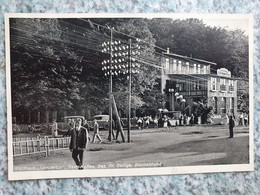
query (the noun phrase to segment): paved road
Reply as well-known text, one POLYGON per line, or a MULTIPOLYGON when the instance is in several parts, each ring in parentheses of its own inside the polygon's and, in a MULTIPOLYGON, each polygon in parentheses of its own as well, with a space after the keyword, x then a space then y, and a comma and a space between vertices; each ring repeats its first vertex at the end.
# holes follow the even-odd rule
MULTIPOLYGON (((226 126, 195 126, 193 127, 179 127, 178 129, 172 128, 170 130, 158 129, 131 130, 131 143, 110 143, 105 140, 107 136, 107 132, 101 131, 101 137, 104 139, 103 143, 89 144, 88 150, 84 154, 84 165, 86 169, 99 168, 117 168, 140 167, 154 167, 177 166, 204 165, 231 164, 245 164, 249 163, 249 127, 236 127, 234 131, 234 138, 228 139, 229 132, 226 126)), ((35 170, 76 169, 69 150, 51 152, 51 156, 47 158, 42 155, 36 154, 30 156, 14 157, 14 171, 35 170)))

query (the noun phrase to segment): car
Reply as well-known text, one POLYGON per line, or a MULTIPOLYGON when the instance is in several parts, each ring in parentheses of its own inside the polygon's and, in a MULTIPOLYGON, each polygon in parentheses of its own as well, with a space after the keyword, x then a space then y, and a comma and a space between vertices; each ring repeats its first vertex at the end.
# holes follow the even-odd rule
POLYGON ((96 120, 99 125, 99 128, 102 129, 108 130, 109 128, 109 115, 96 115, 94 116, 92 121, 88 121, 88 124, 93 127, 94 123, 94 120, 96 120))

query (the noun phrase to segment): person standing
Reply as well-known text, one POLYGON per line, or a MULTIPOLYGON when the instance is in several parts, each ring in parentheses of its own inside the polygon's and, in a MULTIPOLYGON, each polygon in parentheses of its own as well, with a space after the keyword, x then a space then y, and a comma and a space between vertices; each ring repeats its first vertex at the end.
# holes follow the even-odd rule
POLYGON ((244 125, 247 126, 248 124, 248 116, 249 115, 245 114, 244 119, 244 125))
POLYGON ((166 130, 167 132, 168 128, 168 118, 165 114, 164 116, 163 121, 163 126, 166 130))
POLYGON ((194 124, 194 115, 192 113, 190 120, 190 126, 193 126, 194 124))
POLYGON ((102 141, 102 140, 99 134, 99 123, 98 125, 97 120, 94 120, 94 133, 92 141, 93 144, 95 142, 96 136, 98 138, 101 143, 102 141))
POLYGON ((72 153, 72 157, 78 167, 78 169, 84 169, 83 166, 83 155, 84 151, 87 147, 88 143, 88 132, 86 128, 82 126, 83 121, 81 120, 83 119, 77 119, 75 124, 75 128, 72 129, 71 135, 70 150, 72 153))
POLYGON ((235 125, 232 115, 231 117, 230 115, 229 120, 229 130, 230 134, 229 138, 233 138, 233 129, 235 125))
POLYGON ((186 126, 187 118, 186 114, 184 114, 183 121, 183 125, 186 126))
POLYGON ((242 112, 239 118, 239 125, 242 126, 244 121, 242 120, 244 120, 244 116, 242 112))
POLYGON ((54 118, 52 126, 52 135, 53 137, 57 137, 58 135, 58 126, 56 121, 54 118))

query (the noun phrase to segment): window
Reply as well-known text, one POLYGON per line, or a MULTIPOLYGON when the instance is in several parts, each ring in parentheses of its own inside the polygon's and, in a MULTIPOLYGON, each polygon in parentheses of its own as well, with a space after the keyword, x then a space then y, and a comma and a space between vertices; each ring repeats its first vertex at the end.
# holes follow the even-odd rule
POLYGON ((179 71, 179 65, 177 61, 176 62, 176 68, 177 74, 179 71))
POLYGON ((197 83, 194 79, 193 84, 193 89, 196 90, 197 90, 197 83))
POLYGON ((234 91, 234 81, 233 80, 229 80, 229 91, 234 91))
POLYGON ((182 62, 180 61, 178 61, 179 69, 179 73, 182 73, 183 69, 182 71, 182 62))
POLYGON ((207 74, 207 66, 204 66, 204 74, 207 74))
POLYGON ((204 74, 204 67, 205 66, 201 65, 200 73, 203 74, 204 74))
POLYGON ((194 72, 194 68, 193 64, 191 64, 189 70, 190 72, 189 73, 193 74, 194 72))
POLYGON ((177 60, 173 60, 173 71, 176 72, 177 68, 177 60))
POLYGON ((198 64, 197 73, 200 74, 200 70, 201 70, 200 66, 202 65, 198 64))
POLYGON ((198 79, 197 84, 197 90, 200 90, 200 81, 198 79))
POLYGON ((181 82, 179 85, 179 91, 183 91, 183 84, 181 82))
POLYGON ((225 80, 227 79, 220 78, 220 90, 222 91, 226 91, 226 87, 225 80))
POLYGON ((197 72, 197 67, 196 69, 197 65, 195 63, 194 65, 194 74, 198 73, 197 72))
POLYGON ((210 88, 214 91, 217 90, 217 78, 212 77, 211 80, 212 88, 210 88))
POLYGON ((169 60, 170 59, 166 58, 165 68, 167 72, 168 72, 170 68, 169 65, 169 60))
POLYGON ((226 97, 222 97, 222 102, 223 100, 222 105, 223 105, 221 109, 222 109, 222 113, 225 114, 226 112, 226 97))
POLYGON ((171 58, 169 63, 171 74, 173 70, 173 60, 171 58))
POLYGON ((189 73, 189 62, 186 62, 186 73, 189 73))
POLYGON ((217 114, 217 108, 218 102, 217 97, 213 97, 213 104, 214 110, 214 114, 217 114))

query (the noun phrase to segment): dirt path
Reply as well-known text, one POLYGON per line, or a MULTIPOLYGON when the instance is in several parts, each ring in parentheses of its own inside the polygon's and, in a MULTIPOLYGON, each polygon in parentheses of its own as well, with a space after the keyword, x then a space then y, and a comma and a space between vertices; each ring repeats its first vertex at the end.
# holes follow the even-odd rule
MULTIPOLYGON (((228 131, 226 127, 220 127, 216 128, 204 126, 196 126, 194 127, 182 127, 177 130, 173 128, 168 131, 161 129, 136 130, 131 132, 132 143, 108 143, 105 141, 100 144, 90 144, 88 150, 84 154, 84 162, 85 168, 117 168, 138 167, 173 166, 204 165, 229 164, 240 164, 249 162, 249 156, 248 149, 249 143, 248 128, 235 128, 235 136, 232 140, 228 138, 228 131)), ((43 170, 76 169, 69 150, 63 150, 52 153, 48 159, 42 155, 35 155, 19 157, 15 157, 14 162, 14 171, 31 170, 43 170)), ((101 132, 101 137, 106 138, 108 132, 101 132)))

